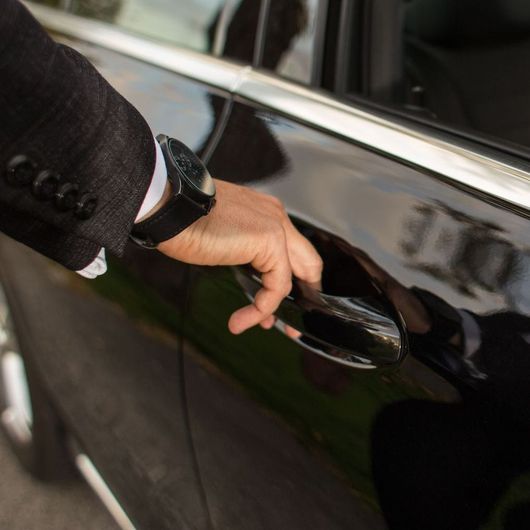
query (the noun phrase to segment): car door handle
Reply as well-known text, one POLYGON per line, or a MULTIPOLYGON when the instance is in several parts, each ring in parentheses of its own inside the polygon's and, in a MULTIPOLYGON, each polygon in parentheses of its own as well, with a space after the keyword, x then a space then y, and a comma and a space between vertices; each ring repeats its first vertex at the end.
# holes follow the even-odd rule
MULTIPOLYGON (((299 332, 299 337, 287 336, 305 348, 330 360, 357 369, 387 368, 399 365, 406 354, 407 346, 407 337, 402 319, 391 303, 377 287, 370 294, 362 296, 342 296, 335 294, 327 294, 293 277, 293 288, 290 294, 283 300, 275 314, 277 319, 277 328, 284 332, 284 323, 299 332)), ((252 300, 261 286, 259 276, 249 267, 234 267, 236 279, 243 289, 248 298, 252 300)))

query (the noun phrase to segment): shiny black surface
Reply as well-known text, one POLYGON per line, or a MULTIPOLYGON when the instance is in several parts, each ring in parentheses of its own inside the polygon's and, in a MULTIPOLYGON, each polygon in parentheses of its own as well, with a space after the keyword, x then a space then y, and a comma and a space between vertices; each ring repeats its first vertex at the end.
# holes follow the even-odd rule
POLYGON ((242 174, 246 183, 280 197, 290 211, 310 225, 339 236, 355 254, 365 273, 342 259, 325 259, 325 277, 337 279, 339 292, 348 293, 348 279, 368 289, 372 276, 405 319, 411 355, 395 373, 367 374, 335 365, 283 337, 279 331, 251 331, 241 337, 230 336, 224 328, 231 310, 244 302, 244 295, 226 272, 201 272, 196 276, 184 330, 207 360, 205 372, 187 385, 191 424, 202 476, 217 528, 274 528, 288 521, 291 528, 305 528, 311 519, 315 528, 376 528, 383 523, 365 516, 358 499, 363 497, 373 508, 379 503, 389 528, 503 528, 519 499, 527 496, 526 401, 528 396, 527 293, 527 221, 512 211, 496 207, 433 177, 243 101, 236 103, 221 143, 211 161, 212 173, 231 180, 242 174), (235 401, 253 418, 252 425, 238 425, 231 409, 215 407, 217 444, 211 444, 211 411, 204 407, 198 384, 212 402, 235 401), (298 442, 293 462, 281 457, 265 425, 270 423, 269 413, 298 442), (332 515, 320 488, 330 470, 344 480, 332 496, 336 505, 332 515), (229 503, 238 490, 245 491, 246 512, 236 517, 229 503), (456 311, 460 324, 454 331, 443 319, 443 312, 456 311), (228 152, 235 143, 249 156, 229 159, 228 152), (310 481, 297 463, 299 459, 320 477, 310 481), (470 346, 478 332, 477 350, 466 354, 466 340, 470 346), (462 312, 476 323, 464 327, 462 312), (442 300, 432 305, 423 291, 442 300), (286 483, 294 484, 289 498, 285 499, 286 483), (336 519, 337 512, 348 513, 347 522, 336 519), (262 488, 281 479, 277 490, 262 488), (262 141, 268 150, 252 149, 262 141))
MULTIPOLYGON (((186 267, 152 252, 129 248, 123 260, 110 262, 110 272, 95 282, 84 281, 11 244, 2 242, 2 272, 14 285, 27 317, 28 335, 40 345, 29 362, 34 363, 67 424, 139 529, 188 528, 247 529, 466 529, 501 530, 526 529, 530 524, 530 460, 528 453, 530 374, 530 233, 528 219, 509 209, 486 202, 482 196, 451 186, 447 181, 256 105, 176 75, 95 47, 74 43, 147 118, 153 129, 177 137, 206 158, 213 176, 241 183, 277 195, 324 256, 323 285, 308 293, 300 285, 295 297, 306 301, 316 292, 338 299, 376 298, 385 317, 396 324, 408 354, 390 370, 358 370, 339 363, 341 347, 329 359, 276 330, 255 329, 236 337, 226 329, 229 315, 249 299, 233 269, 186 267)), ((351 344, 329 321, 302 322, 303 330, 325 337, 328 346, 351 344)), ((356 355, 384 355, 396 345, 357 340, 356 355)), ((236 12, 242 21, 253 13, 244 1, 236 12)), ((269 60, 276 67, 284 48, 269 60)))
MULTIPOLYGON (((398 367, 409 350, 403 319, 375 282, 363 271, 362 267, 356 260, 355 249, 350 249, 346 243, 316 229, 306 226, 295 220, 304 235, 314 244, 324 261, 328 263, 338 259, 350 270, 344 278, 337 270, 335 274, 329 274, 329 265, 318 285, 312 285, 293 278, 293 289, 280 305, 275 314, 277 318, 277 329, 286 324, 299 333, 293 340, 309 351, 345 366, 362 370, 392 368, 398 367), (351 281, 351 270, 357 270, 355 283, 351 281)), ((253 299, 261 285, 259 278, 251 268, 240 267, 234 270, 236 279, 249 299, 253 299)))

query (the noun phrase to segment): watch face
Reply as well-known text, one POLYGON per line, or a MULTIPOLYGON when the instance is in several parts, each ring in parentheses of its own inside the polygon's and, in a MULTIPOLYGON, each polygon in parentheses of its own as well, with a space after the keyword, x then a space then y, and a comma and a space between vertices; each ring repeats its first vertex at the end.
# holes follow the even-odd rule
POLYGON ((168 146, 173 160, 181 175, 191 186, 199 192, 209 197, 215 196, 215 186, 212 178, 201 160, 188 148, 183 144, 175 139, 171 139, 168 146))

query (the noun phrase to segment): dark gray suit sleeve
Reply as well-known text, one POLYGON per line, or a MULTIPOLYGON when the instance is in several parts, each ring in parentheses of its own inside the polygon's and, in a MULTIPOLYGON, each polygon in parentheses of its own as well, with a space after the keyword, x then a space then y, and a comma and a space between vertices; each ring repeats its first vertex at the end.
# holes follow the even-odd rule
POLYGON ((88 60, 72 49, 54 42, 27 10, 16 0, 1 0, 0 23, 0 230, 74 270, 82 269, 91 262, 102 246, 116 254, 122 254, 130 230, 150 183, 156 159, 154 142, 150 129, 139 113, 102 78, 88 60), (55 178, 47 179, 44 170, 50 170, 61 177, 57 188, 55 178), (89 219, 83 212, 83 204, 88 204, 89 219))

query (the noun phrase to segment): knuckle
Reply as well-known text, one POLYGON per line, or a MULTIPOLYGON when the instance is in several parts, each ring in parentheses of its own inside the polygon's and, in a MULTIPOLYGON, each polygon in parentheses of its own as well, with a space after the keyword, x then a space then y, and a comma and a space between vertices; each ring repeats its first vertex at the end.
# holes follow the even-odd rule
POLYGON ((270 198, 270 202, 274 210, 274 214, 282 218, 282 219, 287 215, 286 212, 285 207, 282 201, 276 197, 271 196, 270 198))
POLYGON ((278 208, 283 208, 283 204, 280 199, 276 197, 271 195, 270 197, 269 195, 269 202, 274 206, 278 208))
POLYGON ((282 289, 282 296, 284 299, 287 295, 288 296, 292 289, 292 283, 291 279, 288 279, 282 289))
POLYGON ((271 222, 271 226, 270 228, 271 234, 275 242, 279 242, 284 240, 285 238, 285 234, 283 226, 280 220, 278 219, 273 219, 271 222))
POLYGON ((254 301, 255 306, 262 315, 268 315, 270 312, 269 305, 269 301, 265 291, 260 291, 256 297, 254 301))
POLYGON ((267 305, 264 300, 256 300, 255 303, 255 305, 259 312, 260 313, 263 315, 267 315, 269 312, 267 306, 267 305))
POLYGON ((310 263, 310 266, 313 268, 321 271, 324 267, 324 263, 322 258, 318 255, 316 255, 310 263))

